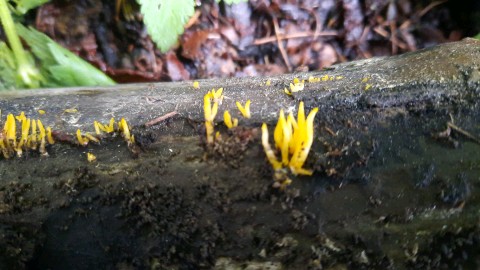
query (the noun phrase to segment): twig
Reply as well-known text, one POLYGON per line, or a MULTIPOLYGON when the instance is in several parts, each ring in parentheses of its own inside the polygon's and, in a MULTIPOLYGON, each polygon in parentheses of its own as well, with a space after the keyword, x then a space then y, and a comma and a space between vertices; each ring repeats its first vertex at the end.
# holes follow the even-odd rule
POLYGON ((145 127, 149 127, 157 124, 161 122, 178 114, 178 112, 176 111, 172 111, 162 116, 155 118, 151 120, 146 123, 145 122, 145 127))
POLYGON ((277 43, 278 46, 285 63, 289 72, 293 71, 290 63, 286 52, 284 47, 283 46, 282 41, 280 38, 279 28, 278 21, 276 17, 273 17, 273 23, 276 37, 277 43))
POLYGON ((447 122, 447 126, 453 130, 461 134, 471 140, 477 143, 478 144, 480 144, 480 140, 476 137, 470 133, 464 130, 456 125, 452 122, 447 122))
POLYGON ((287 35, 279 34, 276 36, 271 36, 255 40, 253 43, 255 45, 260 45, 277 41, 277 39, 284 40, 302 38, 313 37, 315 38, 321 36, 337 36, 337 32, 335 31, 326 31, 324 32, 305 32, 289 34, 287 35))

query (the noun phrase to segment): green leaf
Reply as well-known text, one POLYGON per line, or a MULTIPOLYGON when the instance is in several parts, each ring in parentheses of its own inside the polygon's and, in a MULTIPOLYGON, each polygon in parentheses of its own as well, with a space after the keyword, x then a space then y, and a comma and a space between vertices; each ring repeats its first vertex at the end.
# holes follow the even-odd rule
POLYGON ((137 0, 141 7, 140 10, 144 17, 143 20, 152 39, 157 45, 157 46, 162 52, 166 52, 177 42, 178 36, 184 32, 184 26, 194 13, 194 0, 137 0))
POLYGON ((0 42, 0 75, 1 73, 0 82, 0 90, 14 89, 17 88, 17 83, 16 79, 17 75, 16 70, 16 62, 13 53, 9 48, 5 42, 0 42))
POLYGON ((59 45, 44 34, 32 28, 28 28, 16 23, 18 33, 30 47, 35 57, 39 59, 42 67, 42 72, 47 79, 49 86, 84 86, 113 85, 116 83, 99 70, 68 50, 59 45))
POLYGON ((15 3, 15 8, 16 12, 22 15, 29 11, 29 10, 37 7, 41 5, 50 1, 51 0, 13 0, 11 1, 15 3))

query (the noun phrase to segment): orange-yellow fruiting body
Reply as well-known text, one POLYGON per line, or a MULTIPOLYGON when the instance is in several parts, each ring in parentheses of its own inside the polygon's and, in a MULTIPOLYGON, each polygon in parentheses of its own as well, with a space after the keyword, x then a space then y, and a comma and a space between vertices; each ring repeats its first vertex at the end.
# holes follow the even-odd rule
POLYGON ((227 110, 225 111, 224 112, 224 122, 226 126, 230 129, 237 126, 238 124, 238 119, 234 118, 233 120, 228 110, 227 110))
POLYGON ((193 88, 195 89, 199 89, 200 87, 200 85, 198 81, 194 81, 193 84, 193 88))
POLYGON ((248 118, 246 119, 251 118, 250 106, 251 102, 250 100, 247 100, 244 107, 240 102, 237 101, 236 104, 237 107, 241 113, 243 117, 248 118))
POLYGON ((98 121, 94 121, 94 125, 95 133, 98 135, 102 134, 101 133, 100 129, 100 125, 98 121))
POLYGON ((15 119, 13 115, 14 114, 8 114, 7 117, 6 124, 5 122, 6 137, 7 141, 7 145, 14 148, 16 147, 16 126, 15 119))
POLYGON ((262 123, 262 144, 267 157, 274 170, 278 170, 282 168, 282 163, 277 160, 274 152, 271 148, 270 144, 269 143, 269 136, 268 129, 266 123, 262 123))
POLYGON ((81 133, 80 129, 77 129, 76 135, 78 143, 82 146, 84 146, 88 145, 88 140, 87 138, 83 138, 81 133))
POLYGON ((97 159, 95 155, 91 153, 87 153, 87 158, 88 162, 93 162, 97 160, 95 159, 97 159))
POLYGON ((51 127, 47 127, 47 140, 49 144, 54 144, 55 142, 52 135, 52 131, 51 127))
POLYGON ((300 102, 297 115, 297 121, 290 112, 286 120, 283 110, 280 111, 278 121, 274 133, 274 140, 276 148, 281 152, 281 162, 278 161, 268 142, 268 130, 265 122, 262 126, 262 144, 268 159, 275 171, 275 178, 283 187, 289 183, 289 178, 286 176, 284 168, 289 168, 292 173, 296 175, 310 175, 314 172, 303 168, 312 144, 314 136, 314 129, 313 125, 315 116, 319 108, 313 108, 305 119, 304 102, 300 102))

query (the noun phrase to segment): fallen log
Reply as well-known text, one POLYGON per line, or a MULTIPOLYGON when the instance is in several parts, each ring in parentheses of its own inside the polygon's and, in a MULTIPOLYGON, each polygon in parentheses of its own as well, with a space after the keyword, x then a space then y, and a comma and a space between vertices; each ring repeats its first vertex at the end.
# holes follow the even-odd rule
POLYGON ((467 268, 478 263, 480 184, 480 125, 480 42, 472 38, 398 56, 370 59, 336 65, 326 70, 266 77, 199 80, 200 89, 195 89, 192 82, 120 85, 106 88, 49 89, 0 93, 0 107, 3 117, 10 113, 17 115, 23 110, 28 117, 41 118, 44 124, 71 136, 77 129, 94 133, 94 120, 107 124, 111 117, 127 119, 135 136, 136 155, 132 156, 122 139, 111 136, 83 147, 73 141, 69 144, 56 143, 47 147, 48 157, 40 156, 36 151, 28 151, 20 157, 0 158, 0 269, 36 268, 41 269, 99 269, 122 268, 153 269, 247 269, 390 268, 467 268), (272 131, 280 110, 296 111, 301 100, 305 103, 306 111, 319 107, 314 126, 314 141, 305 168, 314 171, 312 176, 290 176, 293 181, 290 186, 282 190, 273 187, 275 172, 267 161, 260 140, 260 124, 266 122, 272 131), (205 142, 203 98, 207 91, 224 87, 224 97, 218 113, 228 110, 239 119, 239 127, 229 130, 223 125, 221 116, 214 118, 221 137, 208 147, 205 142), (236 100, 244 104, 251 99, 251 119, 242 118, 235 105, 236 100), (87 153, 96 155, 96 160, 87 160, 87 153))

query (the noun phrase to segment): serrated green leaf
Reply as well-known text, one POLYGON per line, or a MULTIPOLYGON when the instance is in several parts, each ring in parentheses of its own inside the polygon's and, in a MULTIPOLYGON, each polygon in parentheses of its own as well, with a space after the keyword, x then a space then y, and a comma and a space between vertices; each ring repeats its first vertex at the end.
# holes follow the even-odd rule
POLYGON ((194 13, 194 0, 137 0, 141 7, 140 10, 144 17, 143 20, 152 39, 156 44, 159 49, 163 52, 167 51, 177 42, 178 36, 184 32, 184 26, 194 13))
POLYGON ((26 42, 30 46, 34 56, 40 60, 42 68, 42 72, 49 82, 48 86, 84 86, 113 85, 116 83, 99 70, 68 50, 59 45, 44 34, 39 32, 32 28, 27 28, 19 24, 16 25, 18 33, 26 42))

